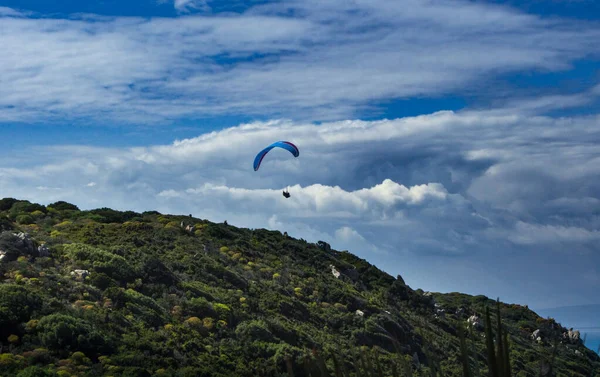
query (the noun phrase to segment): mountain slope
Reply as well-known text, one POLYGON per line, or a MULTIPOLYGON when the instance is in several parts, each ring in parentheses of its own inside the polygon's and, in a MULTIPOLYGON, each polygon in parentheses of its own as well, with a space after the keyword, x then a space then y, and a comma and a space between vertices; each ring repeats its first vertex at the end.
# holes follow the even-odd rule
MULTIPOLYGON (((471 367, 484 373, 487 369, 485 343, 481 319, 487 306, 493 307, 496 302, 483 296, 431 293, 410 289, 399 276, 395 278, 350 253, 333 250, 326 244, 294 239, 277 231, 243 229, 186 216, 163 215, 157 212, 121 212, 105 208, 83 212, 70 203, 58 202, 46 206, 8 198, 0 200, 0 376, 60 375, 65 376, 249 376, 276 368, 284 374, 289 356, 295 377, 306 375, 302 360, 314 350, 336 355, 350 369, 359 362, 352 358, 353 352, 367 347, 378 350, 382 375, 392 375, 392 365, 409 366, 414 376, 428 376, 432 367, 438 365, 444 376, 462 376, 457 324, 472 322, 468 337, 471 367)), ((513 376, 537 376, 540 368, 546 370, 553 348, 558 352, 552 364, 555 375, 590 376, 594 367, 600 368, 600 357, 584 347, 575 334, 521 306, 501 304, 503 320, 510 339, 513 376)), ((327 366, 333 375, 333 363, 327 366)))

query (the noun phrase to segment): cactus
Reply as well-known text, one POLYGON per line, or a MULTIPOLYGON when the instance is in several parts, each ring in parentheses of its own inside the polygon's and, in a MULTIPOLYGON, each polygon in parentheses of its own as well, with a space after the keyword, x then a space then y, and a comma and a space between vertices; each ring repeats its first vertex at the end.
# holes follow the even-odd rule
POLYGON ((485 332, 487 351, 489 375, 491 377, 499 377, 498 370, 496 362, 496 356, 494 352, 494 348, 493 337, 490 314, 488 306, 485 309, 485 332))
POLYGON ((469 363, 469 357, 466 344, 465 334, 465 330, 463 324, 461 323, 458 328, 459 338, 460 341, 461 359, 463 367, 463 377, 472 377, 472 375, 469 363))

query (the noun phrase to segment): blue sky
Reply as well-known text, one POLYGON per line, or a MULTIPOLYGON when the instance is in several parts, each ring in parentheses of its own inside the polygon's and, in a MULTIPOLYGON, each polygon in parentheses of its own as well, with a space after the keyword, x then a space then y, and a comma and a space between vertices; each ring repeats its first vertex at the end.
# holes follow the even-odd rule
POLYGON ((241 226, 278 229, 311 241, 326 240, 339 249, 348 249, 393 274, 401 274, 413 288, 483 294, 541 309, 575 305, 600 304, 600 115, 600 12, 597 1, 406 1, 401 4, 382 0, 322 1, 313 0, 226 2, 209 1, 53 2, 0 0, 0 38, 3 42, 0 63, 0 128, 4 142, 0 155, 0 194, 45 203, 63 199, 87 209, 98 207, 184 213, 241 226), (275 149, 256 173, 250 168, 255 153, 271 141, 289 139, 301 148, 298 160, 275 149), (293 196, 286 200, 279 191, 289 185, 293 196))

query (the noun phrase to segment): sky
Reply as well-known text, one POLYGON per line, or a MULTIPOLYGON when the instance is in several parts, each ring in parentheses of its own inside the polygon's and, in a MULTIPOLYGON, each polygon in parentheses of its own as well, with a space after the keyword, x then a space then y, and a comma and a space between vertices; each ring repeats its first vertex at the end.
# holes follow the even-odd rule
POLYGON ((322 239, 338 250, 348 250, 392 274, 400 274, 411 287, 432 291, 479 294, 540 309, 600 304, 600 46, 600 3, 590 0, 486 1, 440 0, 220 1, 196 0, 76 1, 0 0, 0 197, 13 197, 46 204, 63 199, 85 209, 100 208, 185 214, 243 227, 276 229, 312 243, 322 239), (298 159, 282 149, 271 150, 258 171, 251 169, 255 153, 276 140, 290 140, 301 150, 298 159), (287 186, 292 194, 288 200, 280 194, 287 186))

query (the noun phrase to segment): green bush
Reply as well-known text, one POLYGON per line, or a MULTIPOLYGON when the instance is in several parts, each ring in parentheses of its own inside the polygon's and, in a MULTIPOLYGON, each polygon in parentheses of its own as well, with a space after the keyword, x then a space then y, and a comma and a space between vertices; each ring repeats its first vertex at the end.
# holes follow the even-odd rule
POLYGON ((44 369, 38 366, 29 366, 21 371, 15 376, 18 377, 54 377, 59 376, 53 371, 44 369))
POLYGON ((89 355, 94 355, 99 352, 101 353, 110 349, 105 342, 107 338, 95 329, 93 325, 82 319, 64 314, 56 313, 41 318, 38 322, 35 330, 39 338, 42 345, 56 352, 67 351, 65 352, 81 351, 89 355))
POLYGON ((213 317, 217 316, 217 312, 209 301, 203 297, 197 297, 189 300, 186 305, 186 311, 189 315, 193 316, 197 316, 202 318, 207 317, 213 317))
POLYGON ((31 288, 13 284, 0 284, 0 335, 2 339, 6 338, 13 327, 20 323, 28 321, 34 313, 42 308, 43 302, 41 296, 31 288))
POLYGON ((35 222, 34 218, 30 215, 25 214, 21 215, 18 215, 16 218, 16 222, 19 224, 25 225, 34 224, 35 222))

